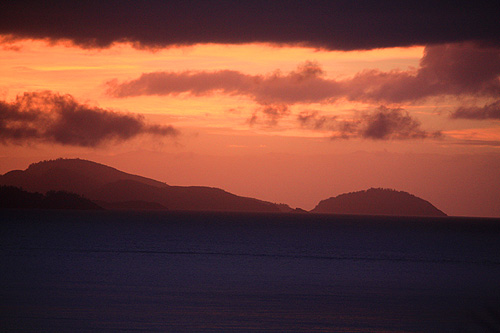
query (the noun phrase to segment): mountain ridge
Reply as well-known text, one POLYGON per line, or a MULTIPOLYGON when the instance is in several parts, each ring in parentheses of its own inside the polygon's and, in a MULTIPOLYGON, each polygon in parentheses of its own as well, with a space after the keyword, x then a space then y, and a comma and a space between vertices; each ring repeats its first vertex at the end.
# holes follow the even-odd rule
POLYGON ((252 198, 238 196, 218 188, 199 186, 173 186, 148 178, 123 172, 111 167, 91 161, 79 159, 58 159, 33 163, 25 170, 14 170, 0 176, 0 184, 19 187, 32 192, 65 191, 77 194, 95 201, 106 202, 108 207, 116 207, 119 202, 137 203, 136 207, 132 205, 129 209, 144 209, 144 207, 164 207, 169 210, 208 211, 274 212, 279 212, 280 208, 276 204, 252 198))

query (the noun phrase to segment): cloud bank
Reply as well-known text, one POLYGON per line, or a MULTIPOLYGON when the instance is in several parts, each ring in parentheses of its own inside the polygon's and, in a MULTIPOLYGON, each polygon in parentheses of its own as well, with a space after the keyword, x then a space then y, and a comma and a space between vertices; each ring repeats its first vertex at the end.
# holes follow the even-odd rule
POLYGON ((165 1, 155 0, 138 2, 113 0, 107 1, 88 1, 70 2, 61 0, 33 1, 4 1, 0 8, 0 34, 9 35, 11 39, 22 38, 46 39, 50 41, 69 40, 82 47, 97 48, 109 47, 115 42, 130 42, 139 47, 155 48, 176 45, 190 45, 198 43, 228 43, 235 44, 257 42, 280 44, 304 45, 334 50, 368 49, 401 46, 436 44, 476 40, 500 45, 500 23, 498 19, 499 5, 491 1, 476 1, 464 3, 449 1, 388 1, 349 0, 331 1, 314 0, 308 1, 281 1, 255 0, 251 1, 177 0, 165 1))
POLYGON ((370 112, 364 112, 356 114, 352 119, 340 120, 336 116, 330 117, 320 115, 318 111, 309 111, 301 112, 297 117, 297 121, 300 123, 301 127, 319 131, 332 131, 332 139, 342 139, 359 138, 375 140, 403 140, 414 139, 437 138, 441 136, 441 132, 429 132, 422 129, 420 122, 410 116, 408 112, 400 108, 388 108, 384 106, 380 107, 370 112))
POLYGON ((48 91, 43 92, 31 92, 18 96, 14 102, 10 103, 0 100, 0 140, 3 144, 10 143, 22 143, 35 141, 55 143, 66 145, 89 147, 95 147, 110 141, 122 141, 130 139, 141 134, 147 134, 163 136, 177 136, 177 130, 170 126, 150 125, 145 123, 143 117, 119 113, 96 107, 92 107, 78 103, 71 95, 61 95, 48 91))
POLYGON ((496 97, 500 96, 500 48, 472 43, 461 43, 427 46, 418 68, 413 70, 396 70, 384 72, 375 69, 361 72, 349 79, 339 80, 326 78, 319 64, 312 62, 307 62, 300 66, 296 70, 286 74, 277 72, 266 75, 250 75, 231 70, 211 71, 157 72, 143 74, 139 78, 126 82, 111 81, 107 83, 109 95, 120 98, 144 95, 175 95, 183 93, 199 96, 217 93, 248 96, 263 105, 269 104, 322 103, 334 102, 342 98, 352 101, 375 103, 402 103, 440 96, 461 96, 496 97))

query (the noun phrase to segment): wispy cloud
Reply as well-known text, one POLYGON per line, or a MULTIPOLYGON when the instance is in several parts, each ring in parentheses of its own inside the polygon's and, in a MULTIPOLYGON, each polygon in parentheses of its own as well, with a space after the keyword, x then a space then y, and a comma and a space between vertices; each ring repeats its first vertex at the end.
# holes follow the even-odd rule
POLYGON ((263 117, 263 123, 268 126, 272 127, 277 125, 279 120, 284 117, 288 116, 291 112, 288 106, 284 104, 267 104, 269 105, 264 105, 257 109, 247 121, 250 125, 254 125, 260 122, 263 117))
POLYGON ((422 129, 419 121, 411 117, 408 112, 400 108, 388 108, 383 105, 378 108, 368 112, 360 112, 350 119, 338 119, 338 117, 332 117, 322 116, 318 111, 307 112, 303 112, 298 115, 297 120, 303 128, 308 128, 313 130, 330 131, 332 139, 338 139, 361 138, 375 140, 403 140, 414 139, 437 138, 443 135, 439 132, 429 132, 422 129))
POLYGON ((478 120, 495 119, 500 120, 500 99, 490 104, 487 104, 482 107, 472 106, 474 107, 458 107, 455 111, 451 113, 451 117, 457 119, 473 119, 478 120))
POLYGON ((152 125, 146 123, 142 117, 135 115, 120 113, 79 103, 71 95, 62 95, 48 91, 41 92, 31 92, 18 96, 15 101, 11 103, 0 101, 0 143, 23 143, 35 141, 56 143, 64 145, 95 147, 110 141, 121 141, 130 139, 141 134, 147 134, 163 136, 174 136, 178 134, 177 130, 170 126, 152 125))
POLYGON ((329 116, 321 115, 319 111, 315 110, 311 111, 303 111, 298 114, 297 119, 301 127, 319 131, 327 130, 334 130, 338 124, 337 120, 337 116, 329 116))

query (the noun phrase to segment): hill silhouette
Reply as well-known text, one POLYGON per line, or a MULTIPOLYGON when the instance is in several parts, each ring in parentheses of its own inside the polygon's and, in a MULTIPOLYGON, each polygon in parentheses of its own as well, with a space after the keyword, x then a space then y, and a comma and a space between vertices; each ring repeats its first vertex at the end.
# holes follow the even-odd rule
POLYGON ((71 193, 63 191, 49 191, 44 195, 36 192, 32 193, 13 186, 0 186, 0 208, 19 209, 67 209, 90 210, 96 210, 103 209, 99 205, 74 193, 71 193))
POLYGON ((86 160, 78 159, 58 159, 56 160, 43 161, 31 164, 26 170, 13 170, 0 177, 0 183, 6 185, 19 186, 26 190, 44 193, 51 190, 60 190, 72 192, 87 196, 100 187, 108 183, 124 179, 131 180, 159 187, 168 186, 164 183, 143 177, 126 173, 105 165, 86 160))
POLYGON ((364 215, 384 215, 407 216, 446 216, 446 214, 435 207, 431 203, 406 192, 379 188, 371 188, 365 191, 361 191, 342 194, 319 202, 319 204, 310 212, 317 213, 349 214, 364 215))
POLYGON ((157 209, 200 211, 231 211, 254 212, 280 212, 278 206, 272 203, 250 198, 238 196, 217 188, 194 186, 187 187, 179 186, 170 186, 164 183, 148 178, 126 173, 105 165, 81 159, 58 159, 31 164, 25 171, 17 170, 11 171, 0 177, 0 185, 7 185, 21 187, 29 191, 45 193, 49 191, 65 191, 75 193, 100 203, 104 207, 115 209, 157 209))

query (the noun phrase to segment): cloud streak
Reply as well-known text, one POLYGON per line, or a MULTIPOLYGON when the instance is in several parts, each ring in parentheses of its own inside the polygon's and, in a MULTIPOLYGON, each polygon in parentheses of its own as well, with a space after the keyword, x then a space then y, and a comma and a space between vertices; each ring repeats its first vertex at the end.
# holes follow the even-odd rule
POLYGON ((500 99, 490 104, 487 104, 482 107, 459 107, 451 114, 451 118, 460 119, 482 120, 493 119, 500 120, 500 99))
POLYGON ((330 130, 334 130, 337 124, 337 116, 327 116, 321 115, 319 111, 313 110, 315 111, 304 111, 298 114, 297 119, 301 127, 310 129, 318 131, 330 130))
POLYGON ((333 80, 329 80, 322 77, 323 71, 317 63, 311 62, 306 62, 293 71, 285 75, 278 71, 267 75, 250 75, 231 70, 212 71, 156 72, 143 74, 137 79, 125 82, 114 80, 107 82, 107 94, 119 98, 147 95, 177 95, 183 93, 187 93, 194 96, 202 96, 217 93, 232 95, 241 95, 250 97, 260 104, 292 104, 302 102, 315 102, 327 100, 341 94, 338 83, 333 80))
POLYGON ((400 46, 420 45, 477 40, 500 44, 498 12, 498 6, 490 1, 478 1, 458 4, 448 1, 407 1, 403 4, 397 1, 386 1, 382 2, 341 0, 337 1, 269 1, 265 0, 241 1, 153 0, 139 3, 114 0, 102 2, 72 2, 57 0, 39 2, 18 0, 3 3, 0 12, 0 34, 10 35, 14 38, 27 38, 48 39, 52 41, 69 40, 82 47, 106 48, 116 42, 128 41, 139 47, 157 48, 175 45, 190 45, 198 43, 225 43, 236 44, 258 42, 281 44, 304 45, 329 49, 343 50, 366 49, 400 46))
POLYGON ((200 96, 218 93, 248 96, 263 105, 269 104, 322 103, 330 103, 342 98, 352 101, 376 103, 400 103, 441 96, 468 96, 497 97, 500 93, 500 47, 480 45, 476 43, 444 44, 443 45, 427 46, 418 69, 405 71, 397 70, 386 72, 375 70, 363 71, 348 79, 338 80, 326 78, 319 64, 312 62, 307 62, 299 66, 296 70, 286 74, 277 72, 266 75, 250 75, 230 70, 212 71, 156 72, 143 74, 139 78, 125 82, 111 81, 107 83, 109 95, 120 98, 144 95, 175 95, 183 93, 200 96))
POLYGON ((441 132, 429 132, 422 129, 420 122, 410 116, 408 112, 400 108, 388 108, 383 105, 378 108, 370 112, 363 112, 356 114, 353 118, 341 120, 336 117, 328 117, 320 115, 318 111, 303 112, 298 115, 297 120, 300 123, 301 127, 319 131, 332 131, 332 139, 342 139, 359 138, 375 140, 403 140, 416 139, 437 138, 441 136, 441 132))
POLYGON ((58 94, 48 91, 42 92, 31 92, 18 96, 14 102, 10 103, 0 100, 0 140, 3 144, 10 143, 25 143, 34 141, 55 143, 66 145, 88 147, 95 147, 110 141, 124 141, 142 134, 146 134, 162 136, 174 136, 178 134, 177 130, 170 126, 151 125, 146 123, 142 117, 107 110, 78 103, 72 96, 58 94))

